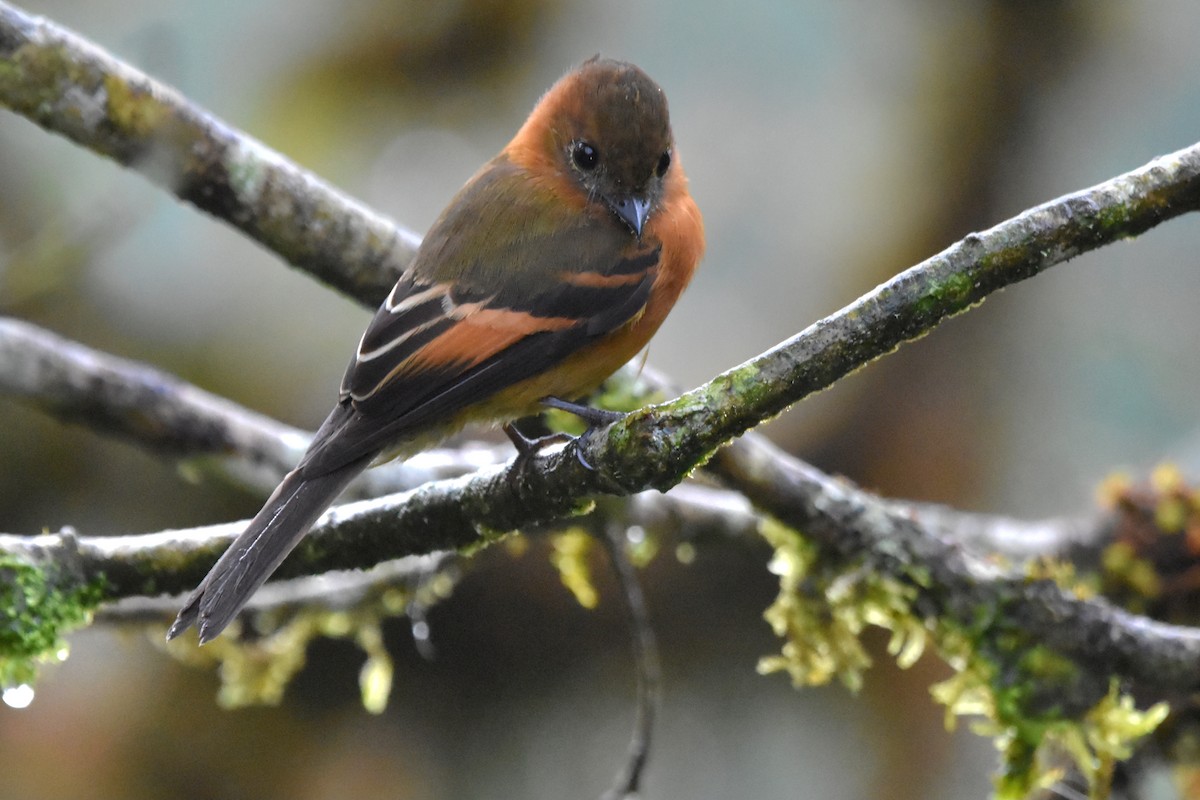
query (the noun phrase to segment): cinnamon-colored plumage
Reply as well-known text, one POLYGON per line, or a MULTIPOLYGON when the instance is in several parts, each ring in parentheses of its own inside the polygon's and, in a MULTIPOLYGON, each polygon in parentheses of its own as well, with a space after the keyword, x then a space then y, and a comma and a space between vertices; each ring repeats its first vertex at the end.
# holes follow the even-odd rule
POLYGON ((676 154, 663 91, 635 65, 595 58, 565 76, 546 93, 512 141, 465 185, 431 228, 415 258, 370 323, 343 380, 338 403, 318 431, 307 453, 188 599, 168 634, 170 639, 197 623, 202 643, 218 635, 348 483, 372 462, 415 452, 472 421, 507 421, 536 412, 546 398, 583 398, 645 346, 689 282, 704 250, 703 224, 676 154))

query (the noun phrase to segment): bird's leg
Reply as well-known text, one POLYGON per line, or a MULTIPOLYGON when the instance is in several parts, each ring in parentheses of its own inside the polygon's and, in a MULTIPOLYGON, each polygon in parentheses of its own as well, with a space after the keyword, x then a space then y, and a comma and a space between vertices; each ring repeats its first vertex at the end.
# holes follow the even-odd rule
MULTIPOLYGON (((503 431, 513 444, 518 454, 513 466, 514 471, 523 470, 529 459, 546 446, 557 443, 569 442, 577 438, 566 433, 560 432, 534 438, 527 437, 511 423, 507 423, 502 426, 503 431)), ((582 419, 589 426, 579 438, 585 438, 595 430, 607 426, 625 417, 624 413, 611 411, 571 402, 550 396, 542 399, 541 404, 547 407, 567 412, 582 419)), ((591 472, 594 468, 584 457, 581 450, 576 448, 576 456, 580 463, 591 472)))
POLYGON ((540 401, 542 405, 567 412, 581 419, 589 425, 584 436, 596 429, 616 422, 625 417, 625 413, 596 408, 591 406, 571 402, 552 396, 544 398, 540 401))
MULTIPOLYGON (((624 418, 626 413, 595 408, 591 406, 570 402, 557 397, 549 396, 539 401, 545 406, 570 413, 587 423, 587 429, 577 438, 584 441, 596 430, 612 424, 624 418)), ((594 466, 587 461, 583 454, 582 448, 577 445, 575 452, 579 463, 590 471, 595 471, 594 466)))
POLYGON ((570 441, 573 437, 566 433, 553 433, 543 436, 532 438, 526 436, 511 423, 505 423, 501 428, 514 446, 518 454, 513 469, 523 469, 525 464, 529 459, 543 448, 551 444, 570 441))
POLYGON ((573 437, 566 433, 560 432, 531 438, 522 433, 512 422, 502 424, 502 429, 517 450, 517 455, 507 473, 507 479, 511 485, 524 473, 530 459, 534 456, 543 448, 553 443, 570 441, 573 437))

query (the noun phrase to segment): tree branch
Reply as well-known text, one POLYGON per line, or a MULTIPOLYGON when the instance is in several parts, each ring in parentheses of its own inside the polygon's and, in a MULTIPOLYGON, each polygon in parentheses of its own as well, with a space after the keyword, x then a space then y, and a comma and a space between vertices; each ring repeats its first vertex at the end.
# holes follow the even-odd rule
MULTIPOLYGON (((245 607, 250 612, 301 610, 317 605, 333 609, 351 609, 382 588, 399 585, 416 585, 427 576, 439 571, 454 554, 446 552, 437 552, 422 556, 412 556, 382 563, 363 571, 326 573, 267 584, 252 597, 245 607)), ((112 623, 149 623, 160 624, 177 614, 179 602, 176 596, 149 596, 134 595, 101 607, 96 613, 96 621, 112 623)))
POLYGON ((844 481, 836 480, 783 453, 762 439, 744 439, 718 456, 717 470, 744 491, 755 505, 816 541, 821 549, 847 564, 866 563, 873 571, 900 580, 915 591, 914 609, 923 617, 953 620, 971 626, 983 618, 1004 618, 1050 648, 1083 664, 1095 675, 1120 675, 1157 689, 1192 691, 1200 687, 1200 630, 1162 623, 1122 611, 1100 598, 1085 600, 1049 580, 1031 580, 1022 570, 1005 569, 970 553, 926 524, 919 511, 882 500, 844 481))
POLYGON ((47 20, 0 1, 0 103, 45 128, 135 170, 184 201, 230 225, 326 283, 377 306, 415 252, 419 238, 338 191, 245 134, 235 130, 166 87, 75 34, 47 20))
MULTIPOLYGON (((82 424, 98 432, 124 439, 157 454, 187 461, 187 466, 222 476, 266 495, 293 468, 311 440, 311 433, 284 424, 205 391, 154 367, 99 352, 22 321, 0 317, 0 392, 11 394, 63 421, 82 424)), ((508 448, 475 445, 454 450, 432 450, 400 463, 389 464, 365 473, 349 488, 348 497, 374 497, 409 489, 431 480, 457 476, 508 457, 508 448)))
MULTIPOLYGON (((153 598, 178 595, 191 589, 245 526, 245 520, 224 524, 133 535, 109 536, 78 535, 73 529, 33 536, 0 534, 0 553, 44 569, 60 589, 102 581, 102 597, 108 601, 140 600, 126 607, 159 610, 163 621, 177 610, 177 600, 158 604, 153 598)), ((319 577, 338 570, 370 570, 377 565, 422 556, 437 557, 493 536, 484 529, 454 530, 439 534, 436 519, 428 522, 431 530, 423 530, 422 510, 453 504, 464 483, 481 478, 481 474, 426 484, 416 490, 337 506, 317 521, 308 537, 315 546, 298 549, 276 574, 281 579, 319 577), (403 518, 409 530, 393 525, 397 517, 403 518), (352 550, 360 546, 370 550, 356 557, 352 550), (439 540, 449 543, 445 548, 431 544, 439 540)), ((667 495, 643 494, 606 504, 603 515, 587 520, 597 525, 638 526, 658 536, 691 542, 718 539, 754 539, 761 520, 744 499, 734 493, 686 485, 667 495)), ((345 581, 326 584, 327 604, 345 581)), ((498 466, 484 470, 504 479, 506 467, 498 466)), ((524 529, 533 533, 537 527, 531 524, 524 529)))
POLYGON ((775 347, 663 406, 642 409, 613 431, 622 445, 641 450, 640 463, 612 464, 612 471, 627 490, 668 487, 711 456, 716 448, 866 364, 927 333, 946 318, 967 310, 994 292, 1089 251, 1144 232, 1166 220, 1200 208, 1200 148, 1200 143, 1157 159, 1140 168, 1081 191, 1042 204, 981 233, 973 233, 938 254, 901 273, 854 302, 775 347))
MULTIPOLYGON (((247 409, 153 367, 100 352, 23 321, 0 317, 0 391, 14 396, 64 422, 82 425, 164 456, 182 460, 186 469, 211 473, 264 495, 271 491, 307 446, 312 435, 247 409)), ((934 505, 895 503, 899 513, 916 514, 931 532, 983 553, 998 554, 1015 561, 1062 554, 1076 548, 1092 549, 1105 542, 1114 522, 1109 518, 1022 521, 1003 516, 977 514, 934 505)), ((758 519, 741 493, 687 484, 667 495, 644 493, 628 498, 633 507, 625 511, 612 510, 629 524, 686 535, 688 530, 698 531, 697 538, 712 538, 719 529, 736 538, 755 534, 758 519)), ((503 463, 512 454, 509 447, 469 443, 459 447, 434 449, 369 470, 351 485, 342 499, 374 498, 503 463)), ((658 373, 645 368, 632 389, 641 398, 674 391, 658 373)), ((737 447, 724 453, 716 466, 736 457, 737 447)))

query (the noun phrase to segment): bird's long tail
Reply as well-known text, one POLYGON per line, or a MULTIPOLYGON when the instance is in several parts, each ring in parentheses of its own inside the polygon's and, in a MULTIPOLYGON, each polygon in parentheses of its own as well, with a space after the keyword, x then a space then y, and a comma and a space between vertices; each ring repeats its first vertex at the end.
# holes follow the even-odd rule
POLYGON ((226 551, 187 600, 167 634, 168 640, 176 637, 193 624, 197 624, 201 644, 217 637, 297 544, 316 520, 353 478, 369 464, 370 459, 363 459, 341 467, 331 472, 314 476, 305 474, 298 468, 287 475, 245 530, 226 551))

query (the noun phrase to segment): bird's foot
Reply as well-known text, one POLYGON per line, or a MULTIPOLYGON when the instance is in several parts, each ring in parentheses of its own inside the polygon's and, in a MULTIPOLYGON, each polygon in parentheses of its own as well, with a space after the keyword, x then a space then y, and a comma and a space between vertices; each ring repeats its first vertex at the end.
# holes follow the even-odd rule
POLYGON ((572 414, 587 423, 587 428, 576 440, 575 455, 580 464, 590 471, 596 471, 594 466, 588 462, 584 454, 584 444, 595 431, 606 427, 624 418, 626 413, 595 408, 587 405, 570 402, 552 396, 541 399, 541 404, 545 406, 572 414))
POLYGON ((501 428, 517 450, 517 457, 513 464, 512 471, 518 473, 524 470, 529 460, 544 448, 552 444, 571 441, 574 437, 565 433, 554 433, 544 436, 532 438, 526 436, 522 433, 511 423, 505 423, 501 428))
POLYGON ((575 451, 576 457, 580 464, 590 471, 595 471, 595 467, 589 463, 584 455, 582 444, 597 430, 608 426, 624 418, 626 414, 566 401, 553 396, 542 399, 541 404, 547 407, 567 412, 583 420, 587 425, 586 430, 577 437, 561 432, 534 438, 527 437, 511 423, 503 424, 502 429, 513 444, 518 453, 513 465, 513 471, 518 473, 525 468, 529 460, 548 445, 576 441, 577 445, 575 451))

